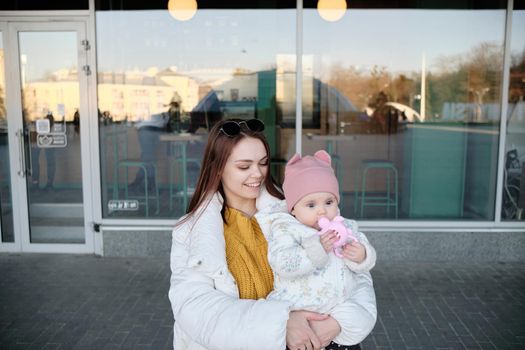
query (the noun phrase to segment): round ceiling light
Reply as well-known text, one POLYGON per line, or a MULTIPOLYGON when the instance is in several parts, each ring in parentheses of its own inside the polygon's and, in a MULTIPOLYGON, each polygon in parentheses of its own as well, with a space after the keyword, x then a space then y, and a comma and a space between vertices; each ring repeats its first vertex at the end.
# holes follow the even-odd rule
POLYGON ((197 0, 168 0, 168 10, 171 16, 176 19, 181 21, 185 21, 189 20, 194 17, 197 11, 197 0))
POLYGON ((327 21, 331 22, 335 22, 341 19, 344 15, 346 11, 347 5, 345 0, 319 0, 317 5, 317 9, 320 17, 327 21))

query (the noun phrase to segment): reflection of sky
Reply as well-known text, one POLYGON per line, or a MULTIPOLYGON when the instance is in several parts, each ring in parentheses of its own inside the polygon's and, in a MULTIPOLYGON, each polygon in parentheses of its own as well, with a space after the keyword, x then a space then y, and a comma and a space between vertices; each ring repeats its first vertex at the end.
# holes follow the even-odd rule
MULTIPOLYGON (((100 71, 126 71, 136 69, 145 70, 149 67, 167 68, 174 65, 182 72, 204 70, 230 70, 238 67, 251 70, 258 70, 275 67, 277 54, 295 53, 295 10, 201 10, 191 21, 182 22, 172 19, 166 11, 151 11, 117 11, 97 12, 98 65, 100 71)), ((314 54, 316 64, 329 64, 338 63, 363 67, 378 65, 385 66, 391 71, 420 71, 421 53, 425 52, 429 68, 440 57, 467 53, 482 42, 503 43, 505 12, 501 10, 455 11, 449 10, 349 10, 340 22, 328 23, 321 20, 315 10, 304 10, 304 55, 314 54)), ((69 47, 71 36, 66 40, 64 34, 47 41, 44 33, 23 33, 22 52, 28 55, 28 80, 42 76, 43 73, 74 66, 74 50, 64 50, 65 45, 69 47)), ((513 53, 525 49, 525 11, 515 11, 513 18, 513 34, 512 41, 513 53)))
MULTIPOLYGON (((202 69, 231 69, 237 67, 254 70, 260 70, 276 64, 275 54, 295 52, 295 10, 200 10, 192 21, 184 22, 175 21, 164 11, 121 11, 97 13, 98 43, 100 71, 122 71, 137 68, 141 70, 154 66, 163 68, 176 65, 181 72, 202 69)), ((429 67, 439 57, 468 53, 473 48, 484 42, 503 44, 505 11, 501 10, 454 11, 447 10, 351 10, 337 23, 328 23, 322 20, 314 10, 304 10, 304 54, 314 54, 316 62, 321 59, 323 63, 341 63, 369 67, 382 64, 392 71, 419 70, 422 52, 426 54, 429 67)), ((519 34, 525 20, 520 12, 521 20, 516 14, 514 22, 521 25, 514 34, 517 46, 525 47, 525 39, 519 34)))
POLYGON ((347 12, 341 21, 327 25, 312 9, 305 17, 305 52, 323 56, 323 64, 336 63, 370 68, 375 65, 387 67, 389 71, 419 71, 421 66, 421 57, 424 52, 428 68, 440 57, 467 53, 482 42, 489 42, 503 45, 505 18, 505 11, 501 10, 480 11, 422 10, 355 10, 347 12))
POLYGON ((269 68, 269 64, 275 65, 275 53, 293 53, 295 49, 295 10, 272 11, 268 10, 232 10, 228 11, 202 10, 190 21, 186 22, 177 21, 170 17, 166 11, 158 11, 125 12, 121 11, 97 13, 97 30, 99 70, 123 71, 137 68, 141 70, 154 66, 161 68, 176 66, 181 72, 202 69, 216 69, 240 67, 253 70, 269 68))
POLYGON ((21 55, 26 55, 25 76, 27 82, 39 80, 43 80, 46 74, 57 71, 61 69, 69 69, 77 67, 77 56, 76 43, 77 37, 75 32, 21 32, 19 35, 20 49, 21 55))
POLYGON ((519 52, 523 52, 525 49, 525 10, 521 10, 519 11, 514 11, 512 18, 512 26, 513 34, 512 32, 511 42, 512 50, 513 54, 519 52))

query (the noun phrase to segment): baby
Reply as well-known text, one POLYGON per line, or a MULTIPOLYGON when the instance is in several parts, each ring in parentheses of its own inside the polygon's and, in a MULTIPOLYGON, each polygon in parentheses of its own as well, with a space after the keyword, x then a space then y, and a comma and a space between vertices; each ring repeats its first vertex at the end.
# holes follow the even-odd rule
POLYGON ((374 289, 360 288, 362 279, 371 279, 369 272, 375 264, 377 254, 363 233, 359 232, 355 221, 345 219, 343 223, 350 232, 349 241, 339 249, 341 257, 334 255, 334 244, 338 239, 336 232, 331 230, 319 235, 319 218, 332 220, 339 215, 338 203, 340 199, 338 182, 331 166, 331 159, 328 153, 322 150, 311 156, 294 155, 288 162, 285 169, 285 179, 283 185, 285 200, 259 201, 257 219, 268 240, 268 258, 274 274, 274 290, 267 298, 291 301, 293 310, 305 310, 328 314, 337 319, 345 318, 345 324, 352 324, 353 338, 334 339, 335 343, 350 345, 359 343, 370 333, 375 323, 377 314, 374 289))

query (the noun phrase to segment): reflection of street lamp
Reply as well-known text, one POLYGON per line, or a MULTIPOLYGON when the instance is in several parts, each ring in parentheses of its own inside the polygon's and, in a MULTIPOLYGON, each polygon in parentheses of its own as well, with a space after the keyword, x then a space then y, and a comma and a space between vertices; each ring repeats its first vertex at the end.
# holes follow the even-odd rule
POLYGON ((317 10, 321 18, 327 21, 331 22, 335 22, 341 19, 344 15, 347 9, 347 5, 345 0, 319 0, 317 6, 317 10))
POLYGON ((170 15, 174 18, 181 21, 186 21, 191 19, 196 14, 197 10, 197 0, 168 0, 168 10, 170 15))
POLYGON ((490 90, 487 86, 486 88, 477 89, 475 90, 471 88, 471 89, 468 90, 472 92, 477 96, 476 116, 475 121, 479 121, 478 122, 482 120, 482 109, 481 107, 483 103, 483 96, 490 90))
POLYGON ((27 55, 22 53, 20 58, 21 60, 21 67, 22 67, 21 71, 22 89, 24 89, 26 85, 26 71, 27 59, 27 55))

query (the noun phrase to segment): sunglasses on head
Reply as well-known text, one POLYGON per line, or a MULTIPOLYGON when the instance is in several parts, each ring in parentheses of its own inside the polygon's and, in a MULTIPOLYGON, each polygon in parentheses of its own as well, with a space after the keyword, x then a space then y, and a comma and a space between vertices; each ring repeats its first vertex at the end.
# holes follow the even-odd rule
POLYGON ((233 137, 240 134, 242 130, 248 130, 252 132, 262 132, 264 129, 264 123, 257 119, 249 119, 251 120, 235 121, 227 121, 222 124, 220 130, 229 137, 233 137))

